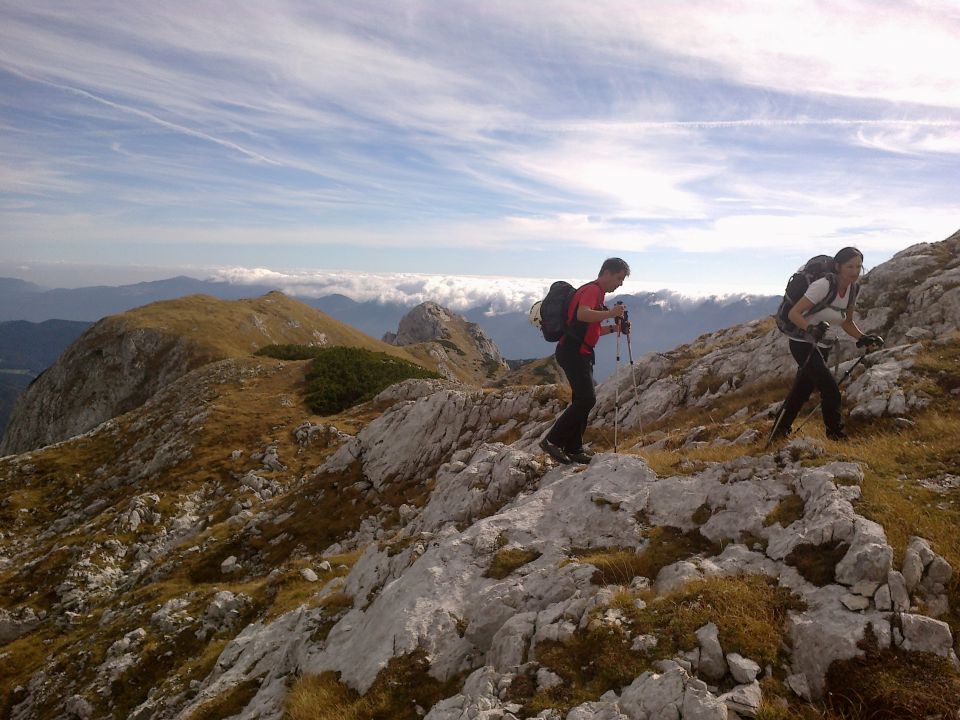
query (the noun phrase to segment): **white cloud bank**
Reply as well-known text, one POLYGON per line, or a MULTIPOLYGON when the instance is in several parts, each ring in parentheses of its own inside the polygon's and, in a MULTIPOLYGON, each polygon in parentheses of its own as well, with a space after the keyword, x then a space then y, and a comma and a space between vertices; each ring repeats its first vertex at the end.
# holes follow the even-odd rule
MULTIPOLYGON (((526 312, 534 302, 543 298, 551 283, 557 279, 485 276, 449 276, 407 273, 370 273, 339 271, 280 272, 262 268, 221 268, 211 271, 211 279, 243 285, 265 285, 277 288, 289 294, 304 297, 319 297, 340 294, 358 302, 373 301, 411 306, 427 301, 432 301, 459 312, 478 307, 489 308, 489 313, 526 312)), ((735 299, 744 296, 743 287, 733 281, 710 285, 676 284, 669 290, 650 282, 636 281, 629 279, 616 294, 634 294, 660 291, 673 303, 693 302, 708 297, 735 299)), ((759 291, 777 295, 783 289, 773 285, 759 291)), ((565 278, 573 284, 585 283, 592 278, 565 278)))

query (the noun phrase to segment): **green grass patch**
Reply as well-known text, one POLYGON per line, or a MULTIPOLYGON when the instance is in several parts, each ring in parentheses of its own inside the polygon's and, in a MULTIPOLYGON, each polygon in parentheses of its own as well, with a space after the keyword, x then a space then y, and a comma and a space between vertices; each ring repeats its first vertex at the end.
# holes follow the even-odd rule
POLYGON ((253 354, 255 355, 287 361, 307 360, 317 358, 325 348, 319 346, 295 344, 272 344, 261 348, 253 354))
POLYGON ((435 341, 439 344, 445 348, 452 351, 460 356, 464 356, 467 354, 461 348, 451 341, 446 339, 442 339, 435 341))

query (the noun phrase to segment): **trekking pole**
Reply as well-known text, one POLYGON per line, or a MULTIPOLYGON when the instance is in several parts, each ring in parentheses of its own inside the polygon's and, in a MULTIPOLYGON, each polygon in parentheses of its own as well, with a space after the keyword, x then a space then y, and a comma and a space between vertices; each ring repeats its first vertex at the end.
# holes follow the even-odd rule
POLYGON ((780 425, 786 406, 786 401, 790 396, 810 361, 814 352, 817 351, 817 345, 813 343, 804 363, 799 367, 793 383, 787 395, 787 398, 782 402, 769 436, 764 447, 765 450, 771 443, 780 425))
POLYGON ((614 437, 613 450, 615 454, 617 453, 618 433, 619 397, 619 378, 620 356, 620 324, 616 323, 617 334, 616 343, 615 385, 615 407, 614 430, 614 437))
MULTIPOLYGON (((837 383, 838 388, 843 384, 857 366, 865 359, 867 352, 864 352, 856 362, 848 369, 837 383)), ((821 400, 796 428, 798 432, 803 426, 817 411, 823 402, 821 400)))
MULTIPOLYGON (((632 382, 634 391, 634 400, 637 411, 637 419, 640 432, 640 445, 643 446, 643 430, 642 419, 639 404, 639 394, 637 382, 635 374, 635 367, 632 355, 631 337, 629 331, 626 334, 627 340, 628 356, 630 365, 632 382)), ((624 318, 626 319, 627 316, 625 311, 624 318)))

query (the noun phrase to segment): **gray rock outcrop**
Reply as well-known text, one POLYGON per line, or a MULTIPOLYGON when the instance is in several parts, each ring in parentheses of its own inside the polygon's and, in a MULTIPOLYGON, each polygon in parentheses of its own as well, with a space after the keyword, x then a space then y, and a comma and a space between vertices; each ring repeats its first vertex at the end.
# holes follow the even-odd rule
POLYGON ((386 333, 383 337, 383 341, 398 346, 404 346, 427 342, 450 342, 458 333, 464 333, 483 360, 507 368, 506 363, 496 343, 484 333, 478 325, 433 302, 424 302, 411 310, 400 320, 397 333, 386 333))
MULTIPOLYGON (((960 329, 960 231, 943 242, 910 247, 867 273, 861 281, 862 288, 857 305, 857 321, 863 331, 884 334, 887 349, 868 356, 862 371, 856 372, 845 390, 850 414, 855 417, 900 416, 928 402, 909 387, 914 355, 920 350, 919 340, 943 338, 960 329)), ((595 426, 612 425, 615 401, 619 393, 619 422, 622 427, 638 427, 664 418, 683 408, 704 407, 718 397, 745 387, 783 378, 785 394, 796 368, 783 335, 766 318, 708 334, 672 353, 650 353, 639 359, 633 368, 623 369, 600 384, 591 421, 595 426)), ((839 364, 839 373, 849 368, 862 353, 844 333, 833 350, 831 360, 848 359, 839 364)))

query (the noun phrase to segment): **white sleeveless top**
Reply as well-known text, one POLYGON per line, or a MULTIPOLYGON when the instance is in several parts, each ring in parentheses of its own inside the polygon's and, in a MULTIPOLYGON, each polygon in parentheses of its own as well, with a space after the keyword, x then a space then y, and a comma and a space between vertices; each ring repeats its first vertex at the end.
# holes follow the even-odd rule
MULTIPOLYGON (((838 293, 828 306, 813 314, 804 316, 813 326, 822 321, 827 321, 831 326, 826 336, 818 345, 822 347, 830 347, 836 339, 839 328, 845 319, 852 291, 852 285, 846 289, 843 297, 838 293)), ((829 290, 829 280, 825 276, 810 284, 804 296, 815 305, 827 297, 829 290)), ((800 342, 809 342, 807 339, 800 342)))

